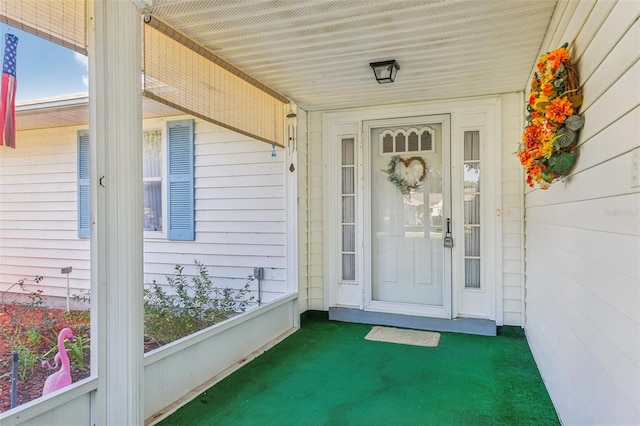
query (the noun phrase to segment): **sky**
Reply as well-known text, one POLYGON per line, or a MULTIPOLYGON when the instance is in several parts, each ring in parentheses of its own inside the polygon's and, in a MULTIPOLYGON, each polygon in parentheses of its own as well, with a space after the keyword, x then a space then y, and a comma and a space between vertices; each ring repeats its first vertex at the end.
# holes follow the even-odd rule
POLYGON ((87 58, 83 55, 43 39, 4 24, 0 24, 0 47, 4 53, 4 35, 8 33, 18 36, 16 77, 17 83, 16 102, 39 99, 84 92, 88 92, 88 77, 87 58))

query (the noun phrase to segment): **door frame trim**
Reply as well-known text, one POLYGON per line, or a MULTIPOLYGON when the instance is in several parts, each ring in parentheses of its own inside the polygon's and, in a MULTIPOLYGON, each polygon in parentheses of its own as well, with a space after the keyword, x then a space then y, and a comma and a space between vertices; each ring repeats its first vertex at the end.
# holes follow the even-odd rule
MULTIPOLYGON (((489 181, 491 197, 486 209, 488 222, 487 237, 492 239, 493 250, 488 254, 490 275, 485 276, 490 294, 488 318, 501 326, 503 322, 504 306, 503 302, 502 217, 496 217, 496 212, 501 211, 502 189, 502 149, 501 108, 502 99, 499 95, 455 100, 445 100, 341 110, 317 111, 309 114, 317 114, 322 122, 322 129, 310 129, 309 137, 311 142, 316 141, 322 143, 322 218, 320 223, 323 241, 322 246, 321 280, 323 299, 323 309, 327 311, 332 307, 363 309, 362 300, 362 277, 358 277, 359 282, 349 283, 341 283, 339 279, 339 246, 340 236, 338 232, 339 209, 334 208, 340 203, 340 198, 336 194, 340 183, 334 168, 340 153, 335 146, 339 136, 348 134, 356 137, 361 144, 362 123, 369 120, 446 114, 451 114, 451 129, 452 145, 461 136, 456 133, 467 126, 477 117, 484 116, 483 122, 487 125, 488 153, 490 162, 485 165, 493 176, 489 181)), ((454 289, 452 297, 452 314, 454 318, 465 315, 459 312, 457 304, 458 289, 454 289)), ((454 263, 452 273, 454 286, 459 285, 454 263)), ((356 241, 362 251, 362 236, 358 235, 356 241)), ((357 158, 358 165, 363 159, 357 158)))

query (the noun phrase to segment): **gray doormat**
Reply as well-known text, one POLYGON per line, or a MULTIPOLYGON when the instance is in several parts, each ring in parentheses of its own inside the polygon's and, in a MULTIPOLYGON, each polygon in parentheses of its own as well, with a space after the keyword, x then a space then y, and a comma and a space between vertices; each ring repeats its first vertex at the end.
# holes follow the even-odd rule
POLYGON ((401 329, 390 327, 375 326, 365 337, 366 340, 411 345, 429 347, 437 347, 439 343, 440 333, 425 331, 401 329))

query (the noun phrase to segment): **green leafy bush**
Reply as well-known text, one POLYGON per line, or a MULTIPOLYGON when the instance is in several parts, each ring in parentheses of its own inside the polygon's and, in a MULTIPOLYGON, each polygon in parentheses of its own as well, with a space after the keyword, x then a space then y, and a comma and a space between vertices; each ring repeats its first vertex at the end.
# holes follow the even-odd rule
POLYGON ((144 289, 145 336, 150 341, 158 345, 163 345, 225 320, 245 311, 254 298, 249 295, 249 287, 253 277, 248 277, 247 281, 241 289, 222 288, 215 287, 208 270, 201 262, 194 260, 197 274, 189 279, 183 272, 184 268, 179 265, 175 266, 175 274, 167 277, 168 286, 161 286, 155 281, 148 287, 144 289))

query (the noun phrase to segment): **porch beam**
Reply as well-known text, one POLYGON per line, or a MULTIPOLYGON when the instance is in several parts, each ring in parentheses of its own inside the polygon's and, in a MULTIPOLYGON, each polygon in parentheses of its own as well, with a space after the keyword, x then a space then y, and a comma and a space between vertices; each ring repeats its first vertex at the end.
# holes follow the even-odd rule
POLYGON ((127 425, 143 424, 143 321, 142 298, 143 268, 142 177, 141 68, 141 24, 140 13, 133 2, 113 0, 88 0, 89 95, 91 151, 91 206, 92 214, 91 247, 92 315, 91 369, 98 377, 98 389, 92 400, 92 424, 127 425))

